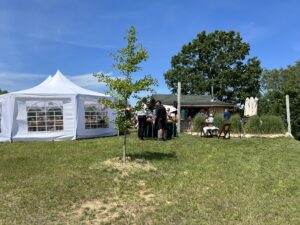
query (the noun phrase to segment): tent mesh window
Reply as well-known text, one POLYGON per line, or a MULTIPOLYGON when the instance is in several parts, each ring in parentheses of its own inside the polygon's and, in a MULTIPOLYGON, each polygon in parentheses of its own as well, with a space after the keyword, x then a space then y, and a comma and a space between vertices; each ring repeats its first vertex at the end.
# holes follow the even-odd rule
POLYGON ((108 111, 106 106, 102 104, 93 103, 85 102, 85 107, 84 105, 85 113, 85 129, 89 129, 108 128, 109 126, 109 124, 108 111))
POLYGON ((64 127, 63 126, 63 106, 62 102, 58 101, 55 102, 53 101, 49 102, 30 102, 27 107, 27 119, 28 131, 30 132, 51 131, 62 131, 64 127))
POLYGON ((2 116, 2 104, 0 102, 0 134, 2 132, 1 128, 2 116))

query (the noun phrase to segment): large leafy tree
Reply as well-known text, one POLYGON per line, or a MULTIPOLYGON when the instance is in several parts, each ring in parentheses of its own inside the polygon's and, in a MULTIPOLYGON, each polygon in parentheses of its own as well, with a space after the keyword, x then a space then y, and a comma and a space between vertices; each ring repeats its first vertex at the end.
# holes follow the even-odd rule
POLYGON ((259 103, 258 111, 259 109, 259 114, 268 114, 272 115, 283 116, 286 114, 285 102, 285 98, 284 83, 286 78, 286 73, 284 69, 275 69, 271 70, 264 70, 262 74, 261 85, 261 92, 262 94, 259 103))
POLYGON ((299 109, 300 101, 300 61, 294 63, 296 64, 283 69, 264 70, 262 78, 262 92, 263 94, 259 106, 259 110, 260 114, 271 114, 286 117, 285 95, 290 95, 291 124, 292 124, 292 132, 294 136, 298 139, 300 139, 300 107, 299 109))
POLYGON ((180 80, 182 84, 182 94, 209 94, 213 85, 215 97, 228 102, 232 101, 237 103, 243 101, 246 97, 259 95, 260 84, 259 80, 261 75, 262 70, 260 65, 260 61, 256 58, 248 58, 250 47, 248 43, 243 42, 240 34, 233 31, 226 32, 224 31, 216 31, 208 34, 204 31, 197 35, 195 39, 183 46, 179 53, 172 57, 171 62, 171 69, 167 71, 164 75, 167 85, 174 94, 177 90, 177 84, 180 80))
MULTIPOLYGON (((119 130, 123 131, 124 135, 123 152, 123 160, 126 161, 127 143, 127 130, 131 123, 131 119, 128 115, 127 106, 128 108, 128 100, 131 98, 136 98, 139 102, 142 98, 137 95, 141 92, 153 91, 152 90, 151 86, 156 85, 158 82, 149 75, 146 75, 139 79, 134 79, 133 74, 141 70, 140 63, 147 60, 148 54, 145 48, 141 44, 137 44, 136 30, 133 26, 128 30, 128 34, 125 38, 127 42, 127 46, 124 48, 118 50, 118 54, 112 56, 116 63, 112 65, 114 69, 115 67, 119 72, 118 76, 112 77, 109 75, 101 73, 93 75, 98 78, 99 82, 105 83, 109 89, 108 93, 115 99, 113 101, 106 99, 102 99, 101 102, 105 104, 109 107, 115 110, 117 116, 115 122, 119 130)), ((132 111, 134 111, 138 108, 133 108, 132 111)))
POLYGON ((8 93, 6 90, 4 90, 0 89, 0 95, 8 93))

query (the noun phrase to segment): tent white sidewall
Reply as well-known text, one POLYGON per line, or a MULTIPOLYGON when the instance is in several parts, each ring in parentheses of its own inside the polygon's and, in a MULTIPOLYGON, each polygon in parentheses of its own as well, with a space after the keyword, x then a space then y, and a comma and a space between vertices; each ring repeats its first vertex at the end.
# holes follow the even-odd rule
POLYGON ((2 113, 1 111, 2 116, 1 121, 0 127, 1 125, 0 142, 10 142, 11 140, 11 130, 12 116, 13 108, 13 104, 9 104, 13 101, 11 101, 11 96, 9 95, 4 95, 0 96, 0 103, 2 107, 1 106, 2 113))
POLYGON ((68 140, 72 140, 76 139, 76 130, 75 126, 77 114, 75 96, 65 96, 61 97, 53 96, 16 96, 14 100, 14 108, 12 128, 11 136, 13 141, 53 141, 68 140), (26 101, 45 101, 45 102, 53 100, 59 100, 63 102, 63 131, 52 131, 28 132, 27 119, 26 101))
POLYGON ((92 102, 97 103, 99 99, 99 97, 93 96, 88 96, 80 95, 78 99, 78 111, 77 132, 77 138, 86 138, 104 136, 113 136, 117 134, 116 130, 114 128, 114 124, 112 120, 115 119, 115 115, 114 110, 110 109, 108 109, 108 116, 110 120, 109 122, 109 126, 106 128, 90 129, 86 129, 85 126, 85 112, 84 105, 85 101, 89 101, 92 102))

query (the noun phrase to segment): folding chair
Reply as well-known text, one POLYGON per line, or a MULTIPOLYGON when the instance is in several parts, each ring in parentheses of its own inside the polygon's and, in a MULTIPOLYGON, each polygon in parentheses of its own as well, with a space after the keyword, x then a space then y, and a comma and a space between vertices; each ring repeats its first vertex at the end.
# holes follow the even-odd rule
POLYGON ((226 125, 225 123, 219 131, 219 133, 218 138, 223 137, 225 140, 226 136, 229 136, 226 138, 230 139, 230 129, 231 125, 230 123, 226 123, 226 125))

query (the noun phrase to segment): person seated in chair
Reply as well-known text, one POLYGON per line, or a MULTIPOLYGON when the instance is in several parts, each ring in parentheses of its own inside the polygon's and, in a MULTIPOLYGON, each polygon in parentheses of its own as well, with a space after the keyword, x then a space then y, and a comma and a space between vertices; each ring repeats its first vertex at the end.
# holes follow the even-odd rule
POLYGON ((208 135, 212 136, 214 133, 215 132, 219 130, 219 128, 215 127, 213 124, 214 120, 212 112, 210 115, 209 113, 209 117, 206 119, 205 123, 206 121, 206 125, 203 129, 205 135, 208 136, 208 135))
POLYGON ((212 127, 214 120, 212 112, 210 115, 209 113, 209 116, 206 120, 205 122, 208 124, 209 127, 211 125, 212 127))

